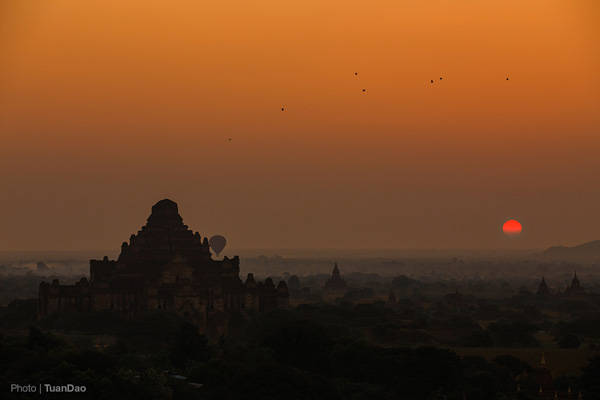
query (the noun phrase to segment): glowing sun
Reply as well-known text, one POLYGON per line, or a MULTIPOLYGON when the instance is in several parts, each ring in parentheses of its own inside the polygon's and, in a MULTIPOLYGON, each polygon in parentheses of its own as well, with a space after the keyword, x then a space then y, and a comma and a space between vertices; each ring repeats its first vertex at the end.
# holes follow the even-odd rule
POLYGON ((519 235, 522 231, 522 227, 521 223, 514 219, 510 219, 505 222, 502 227, 502 231, 508 236, 511 237, 515 237, 519 235))

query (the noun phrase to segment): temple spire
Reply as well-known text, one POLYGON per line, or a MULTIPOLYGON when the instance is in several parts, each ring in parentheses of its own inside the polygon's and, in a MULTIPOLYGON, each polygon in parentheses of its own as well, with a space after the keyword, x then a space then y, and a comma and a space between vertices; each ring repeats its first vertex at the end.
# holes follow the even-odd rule
POLYGON ((330 279, 326 282, 325 287, 326 290, 335 291, 344 291, 346 288, 346 283, 342 278, 340 272, 337 262, 335 262, 333 270, 330 279))
POLYGON ((545 354, 543 351, 541 357, 540 361, 540 365, 545 367, 546 363, 545 354))
POLYGON ((543 276, 538 288, 537 294, 540 295, 548 295, 550 292, 545 280, 545 277, 543 276))

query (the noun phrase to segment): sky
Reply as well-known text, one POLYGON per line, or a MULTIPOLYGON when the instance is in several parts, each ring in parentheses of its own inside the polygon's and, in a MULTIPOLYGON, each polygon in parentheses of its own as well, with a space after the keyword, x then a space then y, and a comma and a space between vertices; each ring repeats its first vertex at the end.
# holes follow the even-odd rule
POLYGON ((223 234, 234 248, 444 249, 451 248, 496 249, 541 248, 556 244, 571 245, 600 238, 600 2, 593 0, 328 0, 279 1, 105 0, 0 0, 0 250, 56 250, 115 249, 144 224, 153 204, 164 197, 176 201, 186 224, 203 235, 223 234), (502 224, 511 217, 521 222, 524 231, 517 239, 503 236, 502 224))

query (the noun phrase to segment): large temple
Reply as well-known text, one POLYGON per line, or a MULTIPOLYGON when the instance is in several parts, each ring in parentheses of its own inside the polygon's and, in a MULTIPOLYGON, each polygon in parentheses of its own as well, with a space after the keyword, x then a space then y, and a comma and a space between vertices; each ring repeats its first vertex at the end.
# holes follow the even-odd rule
POLYGON ((56 279, 51 283, 44 282, 40 283, 38 312, 41 317, 54 313, 73 311, 99 311, 110 310, 132 316, 137 313, 152 310, 174 312, 196 324, 204 332, 211 334, 221 334, 226 330, 229 317, 234 313, 267 311, 288 306, 289 296, 286 284, 282 281, 276 287, 271 279, 267 278, 264 283, 255 281, 253 275, 249 274, 244 284, 239 277, 239 256, 217 260, 212 258, 208 239, 189 229, 183 222, 175 202, 165 199, 155 204, 146 224, 126 242, 122 243, 120 255, 117 260, 109 260, 107 256, 100 260, 90 260, 90 279, 83 278, 74 285, 61 285, 56 279))

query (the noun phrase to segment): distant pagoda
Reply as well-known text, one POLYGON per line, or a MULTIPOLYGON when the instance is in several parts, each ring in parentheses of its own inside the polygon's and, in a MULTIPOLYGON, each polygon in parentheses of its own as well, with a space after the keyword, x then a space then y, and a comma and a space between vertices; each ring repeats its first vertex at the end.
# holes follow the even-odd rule
POLYGON ((336 261, 333 269, 331 277, 329 278, 324 287, 325 290, 331 292, 341 292, 346 290, 347 288, 346 282, 342 278, 336 261))
POLYGON ((538 287, 537 294, 537 295, 546 296, 550 294, 550 291, 545 280, 545 277, 542 277, 542 279, 538 287))
POLYGON ((570 285, 565 291, 565 295, 572 296, 574 296, 584 294, 584 288, 582 287, 575 271, 574 274, 573 278, 570 285))

